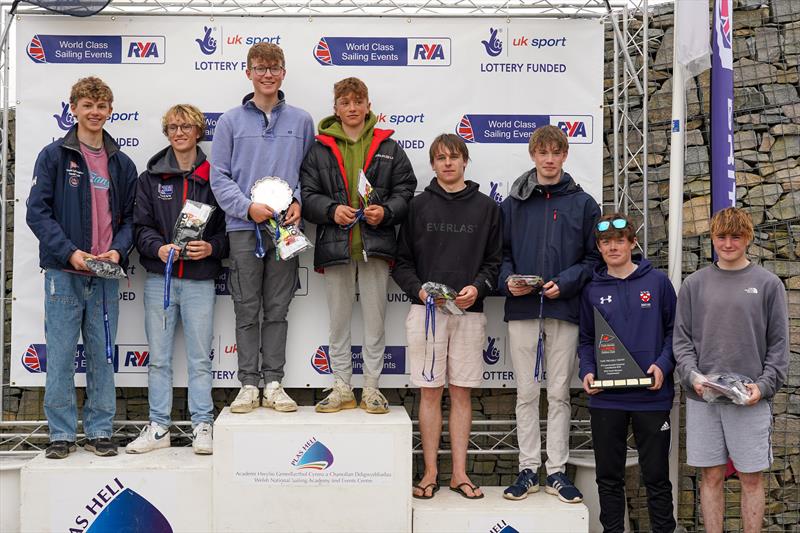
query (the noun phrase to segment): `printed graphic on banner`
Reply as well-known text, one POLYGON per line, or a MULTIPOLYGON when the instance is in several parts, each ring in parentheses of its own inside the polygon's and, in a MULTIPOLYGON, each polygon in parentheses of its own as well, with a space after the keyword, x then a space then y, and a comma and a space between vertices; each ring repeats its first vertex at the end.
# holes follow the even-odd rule
POLYGON ((204 112, 205 121, 205 125, 203 141, 213 141, 213 138, 217 122, 223 113, 215 112, 204 112))
POLYGON ((79 511, 74 520, 74 525, 69 528, 70 532, 98 533, 112 531, 123 531, 157 533, 172 533, 173 529, 169 522, 159 509, 141 495, 123 484, 119 477, 115 478, 97 491, 86 504, 79 511))
MULTIPOLYGON (((405 346, 386 346, 384 353, 384 361, 382 374, 405 374, 405 346)), ((330 361, 329 350, 329 345, 318 346, 311 358, 311 365, 318 374, 331 374, 333 373, 330 361)), ((352 345, 352 358, 353 374, 359 375, 363 373, 363 367, 362 346, 352 345)))
POLYGON ((165 64, 165 36, 139 35, 133 36, 109 35, 34 35, 26 47, 27 55, 34 63, 101 64, 165 64))
POLYGON ((733 11, 732 0, 716 0, 713 11, 711 68, 711 162, 711 214, 715 213, 721 209, 736 205, 736 178, 735 173, 733 109, 734 105, 732 31, 732 19, 733 11))
POLYGON ((318 63, 325 66, 450 66, 451 42, 449 38, 360 37, 321 37, 314 48, 313 54, 318 63))
MULTIPOLYGON (((21 360, 23 367, 30 373, 45 373, 47 370, 47 351, 46 344, 30 344, 23 354, 21 360)), ((83 344, 79 344, 76 348, 74 365, 76 373, 86 373, 86 364, 83 344)))
POLYGON ((483 358, 486 364, 493 365, 497 363, 500 359, 500 351, 498 343, 499 338, 489 336, 487 339, 487 344, 483 351, 483 358))
MULTIPOLYGON (((59 113, 52 115, 60 129, 67 132, 75 123, 75 119, 70 110, 70 106, 69 102, 61 101, 60 105, 61 109, 59 113)), ((112 124, 118 122, 139 122, 139 111, 127 112, 121 112, 113 111, 107 120, 107 124, 112 124)))
POLYGON ((150 359, 149 349, 147 345, 117 345, 115 358, 115 371, 118 373, 147 373, 150 359))
POLYGON ((303 445, 291 462, 292 466, 299 470, 307 469, 316 470, 324 470, 330 467, 334 461, 333 455, 329 449, 315 438, 312 438, 303 445))
POLYGON ((394 476, 393 434, 361 432, 356 437, 351 433, 310 434, 300 431, 274 433, 238 432, 234 434, 233 451, 234 463, 231 475, 236 482, 251 485, 304 486, 309 487, 383 485, 391 482, 394 476), (360 444, 356 447, 351 446, 354 438, 360 444))
POLYGON ((563 74, 567 72, 567 64, 553 59, 560 59, 561 56, 554 56, 553 52, 566 49, 568 45, 568 40, 566 36, 556 32, 530 33, 524 30, 512 30, 513 26, 497 27, 491 27, 487 28, 486 38, 480 40, 485 55, 491 58, 497 58, 520 59, 520 61, 506 62, 480 62, 480 73, 496 73, 563 74))
POLYGON ((509 524, 504 520, 500 520, 493 526, 489 529, 487 533, 519 533, 519 531, 509 524))
POLYGON ((527 144, 532 133, 538 128, 545 125, 553 125, 565 132, 571 144, 591 144, 593 140, 593 117, 589 115, 525 115, 491 114, 464 114, 455 132, 467 142, 484 143, 527 144))

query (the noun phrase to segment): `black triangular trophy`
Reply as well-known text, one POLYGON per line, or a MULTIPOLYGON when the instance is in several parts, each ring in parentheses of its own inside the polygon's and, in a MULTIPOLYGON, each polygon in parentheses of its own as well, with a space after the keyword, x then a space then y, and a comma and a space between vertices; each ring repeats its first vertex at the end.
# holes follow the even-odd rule
POLYGON ((604 389, 638 387, 648 387, 654 385, 653 377, 645 375, 639 366, 608 323, 597 309, 593 308, 594 314, 596 373, 591 389, 604 389))

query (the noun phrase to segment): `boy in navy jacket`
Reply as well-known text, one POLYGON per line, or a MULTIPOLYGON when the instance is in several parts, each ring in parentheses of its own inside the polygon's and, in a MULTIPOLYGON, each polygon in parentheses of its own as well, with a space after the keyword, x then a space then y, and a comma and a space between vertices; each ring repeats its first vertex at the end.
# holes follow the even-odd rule
POLYGON ((592 280, 583 290, 580 311, 580 374, 584 389, 590 396, 589 402, 596 467, 596 478, 600 503, 600 520, 606 532, 622 532, 624 528, 625 500, 624 481, 628 424, 632 425, 648 500, 651 528, 654 532, 673 532, 676 526, 673 516, 672 488, 669 478, 669 453, 671 434, 669 419, 674 394, 673 373, 675 363, 672 351, 672 333, 677 297, 666 274, 655 270, 645 258, 634 264, 631 255, 636 246, 635 228, 623 214, 615 213, 600 218, 595 229, 596 243, 605 263, 595 269, 592 280), (608 390, 590 388, 596 375, 594 309, 597 309, 643 371, 655 378, 652 387, 608 390))
POLYGON ((47 355, 47 369, 44 406, 50 433, 50 442, 45 454, 47 458, 62 459, 76 449, 77 410, 74 385, 75 357, 79 336, 82 336, 87 369, 87 399, 83 408, 86 449, 100 456, 117 455, 116 445, 111 440, 116 404, 113 358, 118 315, 118 280, 95 277, 85 262, 89 259, 105 260, 125 266, 133 244, 133 216, 137 168, 102 127, 112 114, 113 92, 100 78, 88 77, 79 80, 71 89, 70 108, 76 123, 64 136, 44 148, 36 160, 25 220, 39 241, 40 267, 45 270, 45 324, 47 355))

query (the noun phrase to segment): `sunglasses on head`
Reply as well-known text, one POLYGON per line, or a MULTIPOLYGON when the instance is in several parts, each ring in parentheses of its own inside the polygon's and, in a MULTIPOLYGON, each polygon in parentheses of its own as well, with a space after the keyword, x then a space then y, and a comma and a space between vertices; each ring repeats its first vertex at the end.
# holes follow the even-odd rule
POLYGON ((628 224, 627 220, 620 218, 616 218, 618 219, 600 221, 597 225, 597 231, 603 232, 609 230, 612 226, 616 229, 624 229, 628 224))

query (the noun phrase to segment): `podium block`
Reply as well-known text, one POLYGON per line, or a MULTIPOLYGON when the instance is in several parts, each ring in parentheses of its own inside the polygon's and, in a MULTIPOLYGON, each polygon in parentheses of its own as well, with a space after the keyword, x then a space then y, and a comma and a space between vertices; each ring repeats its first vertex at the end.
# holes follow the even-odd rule
POLYGON ((22 532, 62 531, 72 533, 117 531, 158 532, 209 532, 212 528, 212 457, 195 455, 191 448, 176 448, 153 451, 142 455, 127 455, 121 447, 119 456, 106 458, 98 457, 79 448, 77 452, 62 460, 46 459, 42 453, 21 469, 21 505, 20 520, 22 532))
POLYGON ((414 533, 549 533, 579 533, 588 531, 588 509, 582 504, 567 504, 559 501, 556 497, 546 494, 543 489, 521 501, 511 501, 503 499, 501 487, 482 487, 485 497, 479 500, 468 500, 450 490, 444 486, 431 500, 413 500, 413 529, 414 533))
POLYGON ((232 414, 227 407, 215 422, 214 486, 214 527, 216 531, 347 532, 358 531, 411 532, 411 421, 403 407, 393 407, 387 415, 371 415, 358 408, 329 414, 317 414, 312 407, 300 407, 296 413, 282 413, 260 407, 249 414, 232 414))

